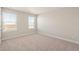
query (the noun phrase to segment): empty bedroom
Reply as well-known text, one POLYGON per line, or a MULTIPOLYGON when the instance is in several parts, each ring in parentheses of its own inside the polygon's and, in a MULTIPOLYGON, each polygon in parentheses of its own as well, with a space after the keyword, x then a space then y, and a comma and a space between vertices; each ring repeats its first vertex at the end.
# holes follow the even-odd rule
POLYGON ((79 51, 79 7, 0 7, 0 51, 79 51))

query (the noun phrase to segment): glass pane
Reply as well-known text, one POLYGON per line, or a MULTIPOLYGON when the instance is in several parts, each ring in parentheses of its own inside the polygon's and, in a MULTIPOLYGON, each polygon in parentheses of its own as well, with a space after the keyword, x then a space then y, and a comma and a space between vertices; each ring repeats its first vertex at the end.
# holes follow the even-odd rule
POLYGON ((1 43, 1 6, 0 8, 0 45, 1 43))
POLYGON ((1 7, 0 9, 0 33, 1 31, 1 7))
POLYGON ((29 16, 28 20, 28 24, 29 28, 34 28, 35 26, 35 17, 33 16, 29 16))
POLYGON ((16 14, 8 13, 3 13, 3 31, 7 31, 16 30, 16 14))

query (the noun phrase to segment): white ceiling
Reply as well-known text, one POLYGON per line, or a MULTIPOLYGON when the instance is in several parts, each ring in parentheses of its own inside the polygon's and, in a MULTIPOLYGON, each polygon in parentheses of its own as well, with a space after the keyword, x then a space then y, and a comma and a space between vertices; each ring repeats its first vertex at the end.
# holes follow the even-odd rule
POLYGON ((57 10, 55 9, 60 9, 56 7, 9 7, 9 8, 21 11, 26 12, 32 13, 35 14, 39 14, 47 12, 57 10))

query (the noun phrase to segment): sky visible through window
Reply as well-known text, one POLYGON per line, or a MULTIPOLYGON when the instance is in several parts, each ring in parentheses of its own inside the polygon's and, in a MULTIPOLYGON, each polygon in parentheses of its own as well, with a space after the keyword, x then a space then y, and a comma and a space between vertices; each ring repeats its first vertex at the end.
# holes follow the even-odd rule
POLYGON ((35 20, 35 17, 33 16, 29 16, 28 18, 28 22, 29 28, 34 28, 35 26, 35 22, 34 24, 35 20))
POLYGON ((7 13, 3 13, 3 23, 6 24, 15 24, 16 22, 16 15, 14 14, 7 13))
POLYGON ((29 25, 34 25, 35 17, 31 16, 29 16, 29 25))

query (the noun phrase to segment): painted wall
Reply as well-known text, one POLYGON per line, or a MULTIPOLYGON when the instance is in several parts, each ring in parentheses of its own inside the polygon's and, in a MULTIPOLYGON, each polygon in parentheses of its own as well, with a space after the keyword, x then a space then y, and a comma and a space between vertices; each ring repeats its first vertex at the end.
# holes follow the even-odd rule
MULTIPOLYGON (((3 32, 3 40, 7 39, 11 39, 11 38, 20 36, 25 35, 32 33, 35 33, 36 32, 36 28, 34 29, 28 29, 28 16, 32 15, 35 16, 35 15, 28 13, 18 11, 4 8, 3 10, 4 12, 8 12, 15 13, 17 16, 17 31, 13 31, 3 32)), ((36 23, 36 22, 35 21, 35 23, 36 23)))
POLYGON ((38 18, 38 31, 42 33, 51 34, 49 35, 61 37, 66 39, 75 41, 79 41, 79 8, 60 8, 60 9, 53 11, 52 11, 45 13, 39 15, 38 18))

